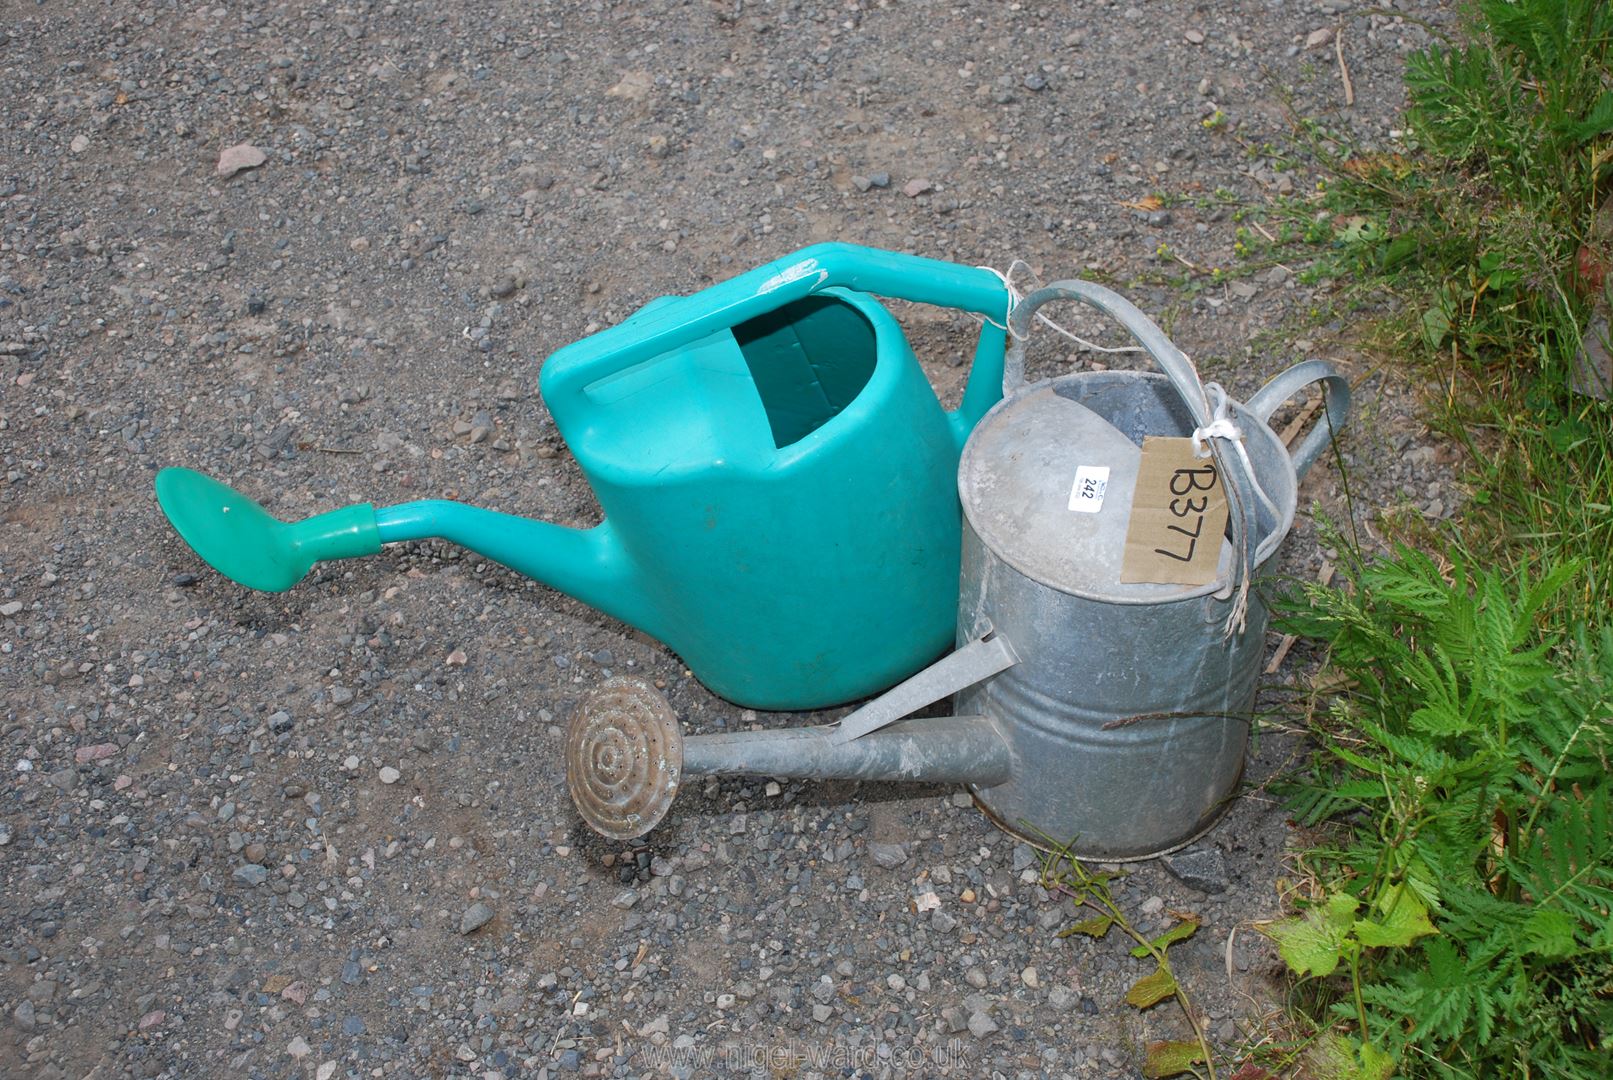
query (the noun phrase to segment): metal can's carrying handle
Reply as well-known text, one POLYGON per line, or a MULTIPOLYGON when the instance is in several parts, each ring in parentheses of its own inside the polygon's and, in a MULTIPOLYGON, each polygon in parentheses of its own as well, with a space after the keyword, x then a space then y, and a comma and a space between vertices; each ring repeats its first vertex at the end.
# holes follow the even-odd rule
POLYGON ((540 373, 540 389, 553 414, 579 403, 585 389, 599 380, 820 291, 835 286, 1001 318, 1009 303, 1005 282, 989 271, 922 257, 839 243, 816 244, 692 295, 668 301, 601 332, 562 348, 550 357, 540 373))
POLYGON ((1320 381, 1324 395, 1324 416, 1315 423, 1296 450, 1290 450, 1290 456, 1297 478, 1301 480, 1330 443, 1334 432, 1341 430, 1347 421, 1351 406, 1351 391, 1347 381, 1328 361, 1308 360, 1295 365, 1275 376, 1249 398, 1245 406, 1261 423, 1269 425, 1270 418, 1281 405, 1307 386, 1320 381))
MULTIPOLYGON (((1035 312, 1047 302, 1062 299, 1079 300, 1110 316, 1128 331, 1161 368, 1192 415, 1197 429, 1208 428, 1214 419, 1209 398, 1191 362, 1142 311, 1114 291, 1090 282, 1075 279, 1057 281, 1022 298, 1009 317, 1010 347, 1004 361, 1004 396, 1024 383, 1025 344, 1035 312)), ((1255 495, 1255 480, 1241 468, 1227 469, 1216 444, 1223 437, 1217 436, 1206 440, 1215 452, 1230 497, 1229 516, 1233 549, 1242 554, 1238 564, 1249 575, 1256 564, 1259 521, 1255 495)), ((1237 570, 1227 589, 1237 589, 1240 584, 1237 570)))
POLYGON ((1005 363, 1004 380, 1005 395, 1023 384, 1025 344, 1036 310, 1050 301, 1061 299, 1079 300, 1099 310, 1121 324, 1149 354, 1168 377, 1200 427, 1210 425, 1212 418, 1208 397, 1195 371, 1187 358, 1149 317, 1119 294, 1107 288, 1088 281, 1072 279, 1058 281, 1025 296, 1014 309, 1009 321, 1009 333, 1012 340, 1005 363))

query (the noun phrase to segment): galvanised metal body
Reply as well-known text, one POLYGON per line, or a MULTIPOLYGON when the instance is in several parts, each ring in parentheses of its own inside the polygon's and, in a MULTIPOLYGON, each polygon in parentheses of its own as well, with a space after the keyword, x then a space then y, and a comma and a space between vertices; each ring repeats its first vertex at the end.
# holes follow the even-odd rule
POLYGON ((653 745, 673 753, 635 754, 642 728, 620 701, 659 698, 651 687, 614 681, 615 704, 592 698, 579 709, 568 737, 568 775, 585 819, 611 836, 642 835, 665 813, 683 775, 725 773, 872 779, 963 780, 996 824, 1035 843, 1067 845, 1078 856, 1111 860, 1147 857, 1189 841, 1217 818, 1240 778, 1268 616, 1255 581, 1267 570, 1294 519, 1298 482, 1348 416, 1349 387, 1325 362, 1303 362, 1269 382, 1245 406, 1227 400, 1214 409, 1191 364, 1140 311, 1109 290, 1083 282, 1061 282, 1026 298, 1014 312, 1003 400, 982 419, 964 451, 958 477, 965 524, 956 653, 831 726, 681 738, 663 702, 653 745), (1227 487, 1231 512, 1217 580, 1201 587, 1120 583, 1119 565, 1140 446, 1145 436, 1191 436, 1205 434, 1227 487), (1053 299, 1078 299, 1112 315, 1135 336, 1165 373, 1077 373, 1022 387, 1024 340, 1037 307, 1053 299), (1300 388, 1322 382, 1327 411, 1292 456, 1266 422, 1300 388), (1066 504, 1077 466, 1107 463, 1115 467, 1102 515, 1075 515, 1066 504), (900 720, 915 709, 957 693, 955 717, 900 720), (634 802, 630 815, 611 812, 625 797, 634 802))
MULTIPOLYGON (((1062 512, 1077 465, 1090 459, 1076 446, 1060 443, 1057 419, 1073 401, 1136 433, 1189 436, 1197 425, 1166 378, 1123 372, 1073 374, 1028 388, 1003 405, 1004 416, 967 448, 959 471, 965 517, 958 643, 976 640, 988 627, 1013 644, 1019 663, 960 692, 955 702, 958 714, 996 718, 1013 763, 1007 781, 974 780, 970 785, 980 805, 1004 828, 1040 842, 1070 843, 1081 856, 1115 859, 1145 857, 1186 841, 1211 823, 1240 778, 1264 640, 1266 609, 1257 589, 1249 591, 1243 632, 1224 634, 1238 592, 1222 581, 1203 587, 1119 584, 1118 574, 1093 574, 1090 568, 1118 569, 1119 551, 1093 551, 1078 543, 1037 551, 1049 505, 1062 512), (1010 459, 1038 466, 1016 470, 1014 492, 980 484, 993 465, 1010 459)), ((1275 467, 1261 486, 1291 522, 1296 482, 1281 443, 1246 409, 1238 409, 1238 424, 1248 435, 1251 460, 1275 467)), ((1231 543, 1223 542, 1222 571, 1235 570, 1231 543)))

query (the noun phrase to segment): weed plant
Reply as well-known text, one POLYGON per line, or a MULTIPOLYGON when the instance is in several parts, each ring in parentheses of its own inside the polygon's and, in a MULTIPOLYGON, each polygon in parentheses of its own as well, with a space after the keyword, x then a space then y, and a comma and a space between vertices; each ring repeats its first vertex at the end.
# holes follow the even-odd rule
POLYGON ((1570 393, 1568 377, 1597 295, 1579 273, 1581 262, 1613 269, 1613 241, 1592 235, 1598 204, 1613 197, 1613 5, 1604 0, 1480 0, 1467 6, 1460 37, 1409 57, 1405 153, 1363 154, 1312 121, 1303 125, 1315 158, 1333 174, 1319 193, 1288 204, 1272 236, 1275 248, 1308 246, 1317 257, 1304 276, 1346 282, 1354 299, 1390 299, 1397 314, 1368 332, 1379 351, 1410 360, 1447 387, 1434 417, 1442 429, 1470 450, 1473 512, 1465 517, 1463 539, 1474 551, 1518 570, 1538 562, 1584 561, 1584 572, 1556 600, 1568 613, 1598 620, 1613 607, 1613 578, 1606 555, 1613 550, 1613 406, 1570 393))
POLYGON ((1314 899, 1299 915, 1265 926, 1291 969, 1303 979, 1342 982, 1341 992, 1304 997, 1324 1007, 1305 1075, 1336 1078, 1499 1077, 1606 1078, 1613 1051, 1613 630, 1537 630, 1538 617, 1575 575, 1570 566, 1510 584, 1507 576, 1455 562, 1449 581, 1432 558, 1403 546, 1390 558, 1369 563, 1347 558, 1344 589, 1311 585, 1282 605, 1287 629, 1327 643, 1334 671, 1346 682, 1317 728, 1323 749, 1287 789, 1302 825, 1336 822, 1336 845, 1309 852, 1306 861, 1318 884, 1314 899))
POLYGON ((1613 632, 1613 406, 1571 393, 1568 375, 1598 293, 1580 274, 1584 266, 1613 267, 1613 242, 1591 232, 1599 204, 1613 196, 1613 8, 1606 0, 1478 0, 1466 8, 1460 36, 1409 58, 1405 152, 1363 155, 1312 123, 1304 128, 1332 179, 1281 215, 1272 246, 1316 251, 1308 276, 1349 282, 1352 299, 1390 300, 1395 315, 1368 330, 1381 351, 1406 358, 1446 387, 1435 421, 1470 450, 1472 503, 1453 533, 1441 537, 1441 562, 1405 547, 1371 564, 1347 550, 1342 588, 1307 587, 1283 606, 1288 630, 1325 643, 1336 693, 1314 726, 1322 749, 1287 789, 1301 824, 1325 828, 1326 844, 1301 856, 1313 887, 1299 914, 1265 926, 1299 983, 1294 1010, 1316 1033, 1302 1075, 1329 1078, 1517 1077, 1586 1080, 1613 1075, 1613 632))

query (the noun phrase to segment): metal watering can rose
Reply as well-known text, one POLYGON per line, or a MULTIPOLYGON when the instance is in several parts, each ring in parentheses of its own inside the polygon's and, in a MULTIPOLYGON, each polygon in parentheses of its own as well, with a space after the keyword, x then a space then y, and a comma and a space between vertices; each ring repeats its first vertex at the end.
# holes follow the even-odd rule
POLYGON ((580 530, 448 501, 428 500, 387 507, 351 506, 292 524, 279 522, 244 495, 189 469, 164 469, 155 480, 159 503, 180 535, 212 566, 243 585, 270 591, 288 590, 318 560, 372 554, 384 543, 434 537, 451 540, 587 603, 664 641, 710 689, 733 702, 760 709, 814 709, 865 697, 918 670, 951 644, 960 550, 960 518, 954 480, 959 451, 975 423, 1000 396, 1004 333, 998 324, 1009 306, 1006 285, 991 271, 843 244, 824 243, 688 296, 655 300, 619 325, 557 351, 542 368, 539 389, 605 515, 599 526, 580 530), (870 292, 987 315, 960 409, 944 413, 897 323, 870 292))
POLYGON ((1035 843, 1066 845, 1078 856, 1113 860, 1148 857, 1188 842, 1215 821, 1241 776, 1268 614, 1254 581, 1266 572, 1293 523, 1299 481, 1348 418, 1349 386, 1326 362, 1306 361, 1279 375, 1242 405, 1202 385, 1190 362, 1141 311, 1107 288, 1069 280, 1032 293, 1012 313, 1004 399, 981 420, 962 455, 957 484, 965 515, 955 652, 831 726, 683 737, 666 700, 640 679, 613 679, 579 705, 567 733, 568 786, 585 821, 605 835, 624 838, 648 832, 665 813, 685 776, 720 773, 967 783, 994 823, 1035 843), (1122 549, 1142 444, 1148 436, 1197 437, 1208 444, 1228 494, 1229 516, 1215 580, 1203 585, 1123 583, 1122 549), (1066 298, 1088 303, 1118 320, 1151 355, 1164 374, 1117 371, 1077 373, 1023 386, 1024 339, 1039 306, 1066 298), (1291 455, 1267 423, 1280 404, 1316 381, 1323 385, 1326 412, 1291 455), (1093 465, 1110 469, 1102 508, 1072 507, 1072 480, 1093 465), (956 716, 902 719, 954 693, 956 716))

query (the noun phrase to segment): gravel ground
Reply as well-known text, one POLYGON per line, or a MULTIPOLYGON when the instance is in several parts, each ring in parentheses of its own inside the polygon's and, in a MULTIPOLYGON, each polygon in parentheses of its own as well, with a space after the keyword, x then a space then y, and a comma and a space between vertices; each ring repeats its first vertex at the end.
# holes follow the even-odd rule
MULTIPOLYGON (((660 679, 690 731, 802 720, 744 713, 706 693, 665 649, 563 597, 443 544, 404 545, 362 562, 327 565, 289 594, 250 594, 209 571, 169 532, 150 493, 158 467, 189 464, 244 488, 281 517, 441 494, 575 524, 598 512, 535 390, 540 358, 662 294, 685 293, 820 239, 840 239, 1001 268, 1022 257, 1046 278, 1086 272, 1116 283, 1239 397, 1304 353, 1331 356, 1361 379, 1359 418, 1345 445, 1357 524, 1368 530, 1383 506, 1448 516, 1458 496, 1405 388, 1329 344, 1345 327, 1303 321, 1328 295, 1280 267, 1190 294, 1165 280, 1180 264, 1232 266, 1236 224, 1212 192, 1253 204, 1315 182, 1274 157, 1296 114, 1325 116, 1375 147, 1391 145, 1403 52, 1426 41, 1422 29, 1385 16, 1341 17, 1345 3, 1060 4, 653 2, 191 6, 4 2, 0 22, 0 590, 0 887, 0 1074, 28 1076, 1135 1076, 1142 1043, 1186 1031, 1170 1005, 1139 1015, 1119 1000, 1142 970, 1119 942, 1056 938, 1072 911, 1036 885, 1036 853, 994 831, 955 789, 724 779, 691 790, 644 845, 607 844, 579 826, 563 787, 560 729, 579 696, 613 672, 660 679), (262 149, 262 165, 220 178, 219 151, 244 142, 262 149), (1346 109, 1332 30, 1341 29, 1356 102, 1346 109), (1156 191, 1182 199, 1127 207, 1156 191)), ((1276 912, 1289 828, 1256 786, 1186 859, 1134 865, 1117 892, 1145 929, 1192 910, 1206 925, 1172 953, 1215 1041, 1232 1050, 1261 1038, 1278 1003, 1270 955, 1247 924, 1276 912)), ((974 327, 958 315, 894 304, 940 393, 957 396, 974 327)), ((1335 467, 1309 480, 1301 500, 1348 517, 1335 467)), ((1308 518, 1290 540, 1287 569, 1313 575, 1322 557, 1308 518)), ((1249 772, 1258 785, 1296 751, 1277 735, 1260 739, 1249 772)), ((1042 342, 1033 375, 1093 360, 1042 342)), ((1391 3, 1418 17, 1441 17, 1439 3, 1391 3)))

